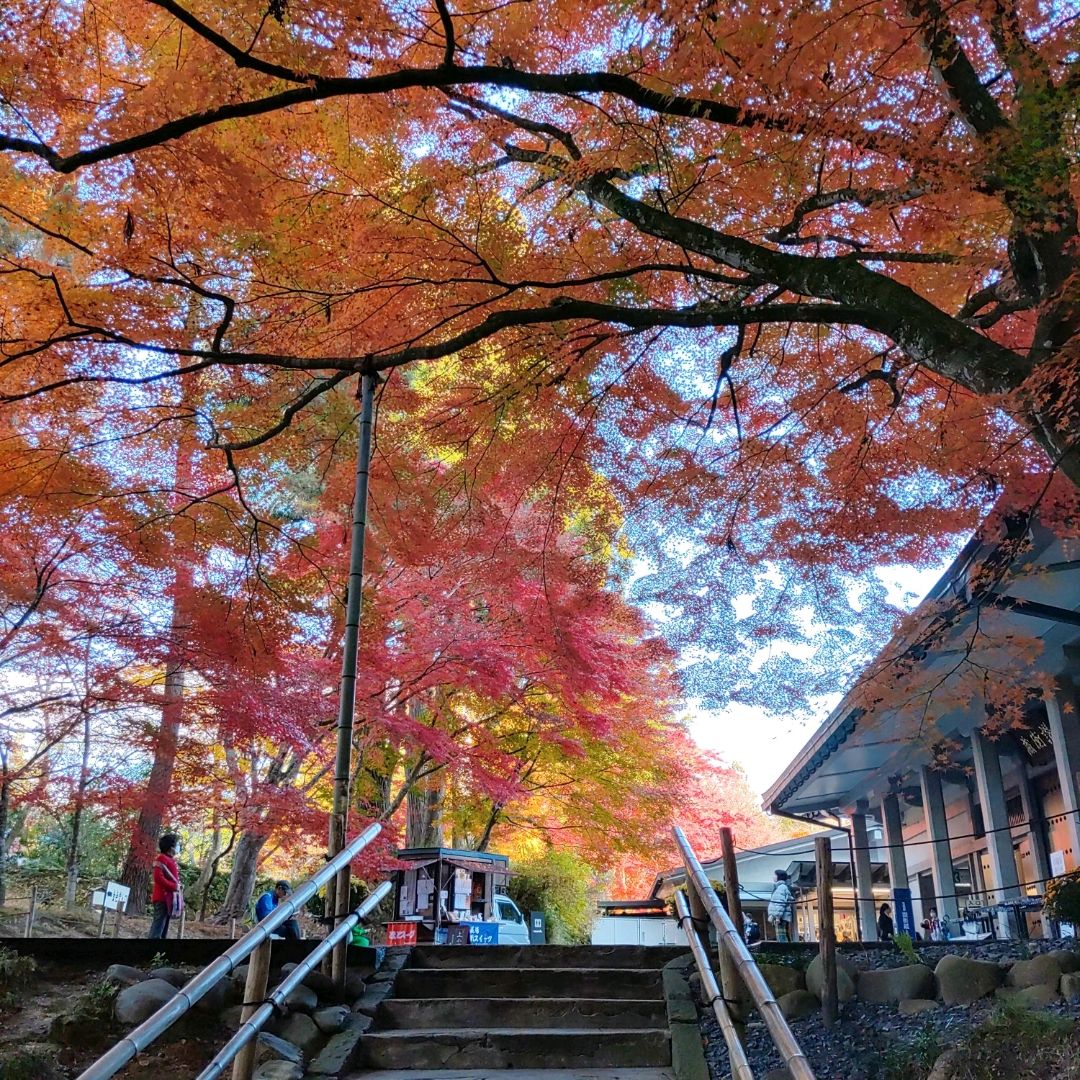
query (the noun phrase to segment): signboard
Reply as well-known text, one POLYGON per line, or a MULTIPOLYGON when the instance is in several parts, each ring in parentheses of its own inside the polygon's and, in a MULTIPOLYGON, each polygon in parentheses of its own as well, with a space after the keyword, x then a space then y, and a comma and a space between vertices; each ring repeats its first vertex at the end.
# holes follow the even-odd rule
POLYGON ((393 922, 387 924, 387 946, 394 946, 415 945, 417 941, 417 922, 393 922))
POLYGON ((1049 858, 1050 870, 1051 876, 1059 876, 1066 873, 1065 862, 1065 854, 1063 850, 1050 851, 1049 858))
POLYGON ((470 928, 466 925, 452 925, 445 928, 446 934, 446 944, 451 945, 470 945, 470 928))
POLYGON ((466 925, 469 931, 469 943, 473 945, 498 945, 498 923, 473 922, 466 925))
POLYGON ((94 909, 104 907, 109 910, 122 910, 126 912, 130 895, 130 888, 119 883, 108 881, 104 890, 96 890, 92 893, 91 905, 94 909))
POLYGON ((911 890, 906 888, 897 888, 893 890, 894 912, 894 933, 906 933, 914 940, 916 934, 911 890))
POLYGON ((546 943, 546 923, 545 914, 540 911, 532 911, 530 914, 530 943, 535 945, 538 944, 542 945, 546 943))

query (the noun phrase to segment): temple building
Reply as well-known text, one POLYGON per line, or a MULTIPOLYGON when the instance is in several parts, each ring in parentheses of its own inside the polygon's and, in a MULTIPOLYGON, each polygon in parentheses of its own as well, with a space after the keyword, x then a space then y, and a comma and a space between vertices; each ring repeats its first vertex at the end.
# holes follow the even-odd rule
POLYGON ((934 910, 949 921, 954 936, 1040 936, 1061 931, 1043 922, 1041 899, 1048 879, 1080 867, 1080 716, 1075 699, 1080 670, 1080 561, 1071 556, 1075 545, 1036 522, 1005 522, 995 537, 971 540, 920 607, 922 627, 892 641, 881 666, 892 665, 916 690, 881 695, 869 708, 864 687, 848 694, 764 795, 765 810, 820 825, 843 820, 851 829, 858 924, 864 940, 876 940, 875 907, 881 903, 882 885, 903 900, 908 889, 916 927, 934 910), (979 694, 932 697, 966 665, 988 681, 1014 678, 1017 703, 1007 717, 979 694), (879 854, 885 866, 884 877, 875 864, 879 854))

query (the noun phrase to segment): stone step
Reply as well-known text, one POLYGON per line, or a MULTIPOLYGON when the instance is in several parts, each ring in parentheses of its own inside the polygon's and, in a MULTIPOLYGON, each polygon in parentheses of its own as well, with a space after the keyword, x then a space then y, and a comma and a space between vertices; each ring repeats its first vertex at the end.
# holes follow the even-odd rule
POLYGON ((563 1069, 451 1070, 436 1069, 384 1070, 367 1071, 351 1074, 344 1080, 675 1080, 675 1073, 669 1068, 638 1068, 630 1067, 609 1069, 597 1068, 563 1069))
POLYGON ((394 998, 520 998, 525 995, 543 998, 584 998, 658 1000, 663 998, 662 974, 660 969, 497 968, 404 968, 398 973, 394 986, 394 998))
POLYGON ((670 1065, 670 1040, 668 1029, 605 1029, 601 1030, 551 1029, 458 1028, 368 1032, 361 1042, 361 1062, 369 1068, 396 1069, 564 1069, 661 1066, 670 1065))
POLYGON ((595 946, 448 946, 421 945, 413 948, 407 966, 451 968, 465 967, 550 968, 661 968, 672 959, 687 953, 687 947, 595 946))
POLYGON ((375 1019, 377 1029, 442 1028, 508 1028, 619 1029, 662 1028, 667 1022, 665 1003, 660 1000, 552 998, 470 998, 388 999, 379 1006, 375 1019))

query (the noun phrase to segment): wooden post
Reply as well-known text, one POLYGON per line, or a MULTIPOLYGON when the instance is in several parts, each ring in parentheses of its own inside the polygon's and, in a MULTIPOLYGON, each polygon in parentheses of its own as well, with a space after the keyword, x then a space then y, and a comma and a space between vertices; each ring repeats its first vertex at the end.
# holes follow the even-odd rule
POLYGON ((25 931, 25 938, 32 938, 33 929, 36 913, 38 890, 36 885, 32 887, 29 902, 29 906, 25 931))
MULTIPOLYGON (((249 1019, 266 997, 271 955, 271 941, 268 939, 256 948, 251 955, 244 990, 244 1003, 241 1015, 241 1025, 249 1019)), ((233 1061, 232 1080, 251 1080, 257 1043, 254 1039, 243 1047, 233 1061)))
POLYGON ((120 936, 121 925, 123 917, 126 913, 126 901, 118 905, 113 932, 113 938, 119 938, 120 936))
POLYGON ((179 930, 178 935, 179 939, 183 939, 185 936, 187 909, 186 904, 181 910, 179 924, 179 930))
POLYGON ((821 959, 823 979, 822 1002, 823 1021, 827 1028, 832 1027, 838 1016, 838 997, 835 930, 833 909, 831 841, 829 837, 817 837, 815 843, 818 913, 819 955, 821 959))
POLYGON ((743 916, 733 833, 729 827, 722 827, 721 832, 721 848, 724 867, 724 879, 728 913, 740 937, 745 941, 746 936, 743 916))
MULTIPOLYGON (((335 893, 335 901, 338 907, 333 924, 335 928, 348 911, 351 891, 351 865, 347 864, 337 875, 335 893)), ((350 936, 346 935, 333 949, 331 977, 338 986, 344 987, 347 968, 347 950, 350 936)), ((436 891, 436 912, 438 912, 438 891, 436 891)))
POLYGON ((107 907, 105 901, 105 896, 103 895, 102 905, 98 928, 97 937, 102 938, 104 934, 107 912, 107 907))
MULTIPOLYGON (((739 1004, 739 995, 740 982, 735 964, 725 950, 722 939, 718 932, 717 948, 722 994, 730 1016, 736 1036, 741 1044, 745 1044, 745 1028, 742 1022, 742 1011, 739 1004)), ((711 922, 708 911, 696 888, 694 881, 687 879, 687 894, 694 929, 702 943, 704 955, 711 956, 710 941, 710 930, 711 922)))
POLYGON ((236 936, 236 924, 237 920, 234 916, 230 921, 230 938, 235 940, 236 936))

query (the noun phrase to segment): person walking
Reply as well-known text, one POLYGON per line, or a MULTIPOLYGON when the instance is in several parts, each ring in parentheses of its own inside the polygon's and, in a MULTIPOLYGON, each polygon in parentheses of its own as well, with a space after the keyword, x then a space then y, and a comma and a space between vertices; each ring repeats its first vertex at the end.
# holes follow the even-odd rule
MULTIPOLYGON (((256 902, 255 913, 256 922, 260 922, 264 919, 277 907, 279 903, 291 894, 291 886, 285 880, 278 880, 272 889, 262 894, 256 902)), ((297 918, 292 918, 279 925, 274 932, 284 938, 299 940, 302 936, 297 918)))
POLYGON ((894 935, 894 923, 892 918, 890 905, 886 902, 881 904, 877 924, 879 941, 884 942, 892 942, 894 935))
POLYGON ((175 858, 179 850, 179 839, 176 834, 166 833, 159 838, 159 851, 153 862, 151 903, 153 911, 153 917, 149 933, 149 939, 166 939, 171 918, 181 892, 180 875, 178 865, 175 858))
POLYGON ((768 918, 775 928, 776 940, 780 942, 789 942, 794 910, 795 896, 788 882, 788 874, 782 870, 776 870, 774 886, 770 898, 767 911, 768 918))

